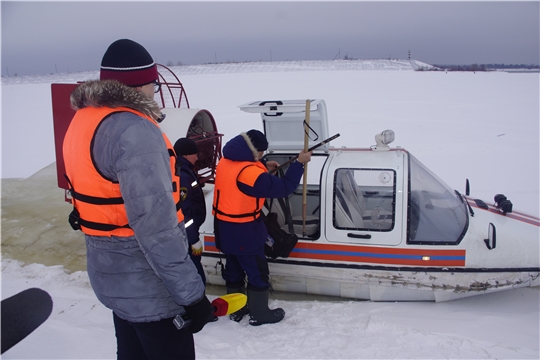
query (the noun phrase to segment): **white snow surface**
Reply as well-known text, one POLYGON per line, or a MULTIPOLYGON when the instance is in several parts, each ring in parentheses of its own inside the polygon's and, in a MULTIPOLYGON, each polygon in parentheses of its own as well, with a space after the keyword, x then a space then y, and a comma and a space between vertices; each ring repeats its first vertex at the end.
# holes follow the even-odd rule
MULTIPOLYGON (((224 64, 172 67, 184 85, 192 108, 208 109, 213 115, 225 142, 239 133, 254 128, 263 129, 259 116, 240 112, 238 105, 257 100, 324 99, 328 108, 330 134, 341 133, 333 146, 366 147, 374 144, 374 134, 390 128, 396 132, 395 145, 406 148, 453 188, 463 192, 466 178, 471 181, 471 195, 492 202, 494 194, 503 193, 515 204, 513 208, 539 216, 539 74, 416 72, 407 60, 333 61, 224 64)), ((540 290, 535 287, 512 290, 441 303, 415 302, 383 303, 277 293, 272 295, 269 306, 285 308, 286 318, 278 324, 251 327, 246 319, 237 324, 225 318, 209 324, 195 336, 197 358, 202 359, 322 359, 383 358, 540 359, 540 290)), ((40 287, 51 294, 55 305, 51 317, 28 337, 2 355, 3 359, 113 359, 117 355, 111 312, 97 301, 80 260, 84 258, 84 241, 80 234, 67 229, 68 205, 63 202, 63 192, 56 187, 54 142, 50 88, 50 83, 82 81, 99 77, 97 72, 2 78, 2 300, 30 287, 40 287), (31 261, 19 261, 30 256, 31 261)), ((208 295, 211 300, 225 292, 222 287, 209 287, 208 295)))
MULTIPOLYGON (((538 359, 539 293, 538 288, 526 288, 441 303, 420 302, 400 303, 379 303, 341 300, 337 301, 304 299, 300 300, 271 299, 270 306, 284 308, 287 316, 281 323, 257 327, 250 326, 245 318, 239 324, 224 318, 209 324, 195 336, 197 358, 202 359, 418 359, 538 359)), ((2 355, 4 359, 114 359, 116 350, 112 313, 99 303, 92 291, 86 273, 81 271, 67 274, 62 266, 46 267, 40 264, 33 264, 22 267, 18 261, 2 259, 3 299, 29 287, 42 288, 50 293, 54 302, 53 313, 47 321, 25 339, 2 355)), ((212 300, 216 295, 208 295, 212 300)))

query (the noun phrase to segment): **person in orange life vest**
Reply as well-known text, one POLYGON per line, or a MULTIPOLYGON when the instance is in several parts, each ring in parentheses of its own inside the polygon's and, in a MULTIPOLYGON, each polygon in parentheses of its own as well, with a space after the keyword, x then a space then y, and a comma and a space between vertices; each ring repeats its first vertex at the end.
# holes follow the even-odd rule
POLYGON ((75 208, 69 219, 73 227, 84 231, 87 250, 87 271, 93 289, 98 299, 113 312, 118 359, 146 358, 151 359, 195 359, 193 334, 203 328, 212 313, 211 305, 205 294, 205 286, 188 254, 189 248, 181 210, 177 210, 180 182, 175 173, 176 160, 170 141, 161 131, 158 124, 162 116, 158 104, 153 100, 154 92, 159 89, 157 66, 150 55, 143 46, 131 40, 121 39, 112 43, 103 56, 99 80, 84 82, 71 93, 71 104, 77 111, 66 133, 63 148, 66 173, 75 208), (182 314, 185 310, 194 322, 189 327, 178 330, 173 323, 175 316, 182 314))
MULTIPOLYGON (((284 177, 280 178, 268 173, 268 169, 261 159, 268 145, 265 135, 257 130, 250 130, 231 139, 223 148, 223 156, 217 165, 213 205, 213 214, 215 218, 214 228, 216 239, 216 244, 226 256, 226 264, 222 275, 226 283, 227 293, 245 292, 244 280, 247 275, 247 285, 248 305, 230 316, 233 321, 240 321, 245 315, 250 314, 249 324, 256 325, 280 322, 286 313, 280 308, 270 310, 268 307, 269 273, 267 260, 264 253, 264 246, 267 239, 267 231, 261 210, 266 198, 283 198, 291 194, 298 186, 304 170, 304 164, 311 160, 311 152, 301 152, 297 160, 290 165, 284 177)), ((270 168, 274 168, 278 163, 265 164, 270 168)))

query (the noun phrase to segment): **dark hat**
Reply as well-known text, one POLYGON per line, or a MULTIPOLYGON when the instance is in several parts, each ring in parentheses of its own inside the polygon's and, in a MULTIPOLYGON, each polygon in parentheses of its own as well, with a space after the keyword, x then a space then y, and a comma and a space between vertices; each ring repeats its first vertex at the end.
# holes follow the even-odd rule
POLYGON ((179 138, 174 145, 174 149, 177 156, 190 155, 196 154, 198 153, 198 149, 197 145, 193 140, 186 138, 179 138))
POLYGON ((266 151, 268 148, 268 142, 265 135, 261 132, 258 130, 253 129, 249 131, 248 130, 247 134, 251 140, 251 141, 255 148, 259 151, 266 151))
POLYGON ((152 82, 158 79, 157 67, 151 56, 143 46, 129 39, 121 39, 112 43, 108 48, 103 57, 101 64, 100 79, 105 80, 113 79, 132 87, 142 86, 152 82))

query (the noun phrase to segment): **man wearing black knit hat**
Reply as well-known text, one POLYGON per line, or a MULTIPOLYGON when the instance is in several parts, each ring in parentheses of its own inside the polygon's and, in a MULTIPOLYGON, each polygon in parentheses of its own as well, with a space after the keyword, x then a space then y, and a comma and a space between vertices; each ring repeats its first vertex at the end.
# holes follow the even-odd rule
POLYGON ((174 145, 174 149, 177 157, 177 173, 180 177, 181 181, 181 187, 180 189, 182 210, 185 216, 186 230, 189 243, 191 247, 190 255, 204 283, 206 284, 206 277, 201 264, 201 257, 203 249, 203 245, 199 238, 199 230, 206 217, 206 207, 203 189, 194 170, 198 157, 198 147, 194 140, 187 138, 179 138, 174 145))
POLYGON ((268 309, 269 271, 264 249, 268 234, 262 213, 262 208, 266 198, 283 198, 288 196, 297 188, 304 170, 304 164, 311 160, 311 152, 301 152, 295 162, 291 163, 283 179, 268 173, 269 169, 275 168, 276 162, 263 163, 261 159, 268 148, 268 142, 264 134, 254 129, 235 137, 225 144, 222 157, 217 165, 214 191, 213 210, 215 228, 216 244, 226 256, 226 264, 222 275, 226 283, 227 293, 243 293, 246 289, 244 280, 247 276, 247 285, 248 305, 230 316, 232 320, 239 322, 244 316, 249 314, 249 324, 255 326, 279 322, 284 318, 285 312, 282 308, 268 309))
POLYGON ((171 143, 159 128, 158 122, 162 115, 159 106, 153 99, 154 93, 159 90, 157 67, 152 58, 143 46, 131 40, 121 39, 111 44, 103 56, 99 81, 88 81, 76 88, 71 95, 71 104, 77 111, 65 136, 63 152, 66 171, 74 206, 70 221, 74 229, 84 231, 87 249, 87 270, 92 287, 99 300, 113 311, 118 359, 195 359, 193 333, 200 331, 208 320, 212 312, 210 303, 206 297, 204 285, 189 255, 190 248, 186 236, 183 213, 177 205, 180 201, 180 179, 175 173, 175 161, 171 143), (177 330, 172 320, 185 310, 192 320, 190 327, 177 330))

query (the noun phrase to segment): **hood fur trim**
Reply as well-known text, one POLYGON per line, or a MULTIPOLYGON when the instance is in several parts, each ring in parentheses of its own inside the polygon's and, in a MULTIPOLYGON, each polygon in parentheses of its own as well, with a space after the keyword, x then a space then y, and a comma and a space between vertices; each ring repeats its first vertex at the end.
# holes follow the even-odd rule
POLYGON ((254 145, 251 140, 248 134, 244 132, 243 131, 240 135, 243 137, 247 144, 249 148, 252 152, 254 157, 254 161, 258 161, 260 160, 259 156, 259 152, 254 145))
POLYGON ((138 111, 150 117, 157 122, 162 116, 159 105, 142 92, 127 86, 115 80, 92 80, 82 84, 73 91, 70 97, 71 105, 74 110, 78 110, 87 107, 108 107, 112 108, 121 107, 128 107, 138 111))

